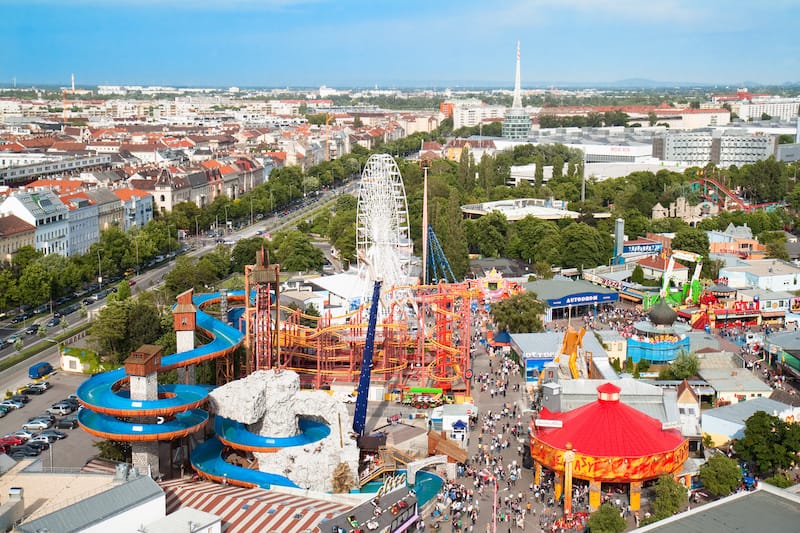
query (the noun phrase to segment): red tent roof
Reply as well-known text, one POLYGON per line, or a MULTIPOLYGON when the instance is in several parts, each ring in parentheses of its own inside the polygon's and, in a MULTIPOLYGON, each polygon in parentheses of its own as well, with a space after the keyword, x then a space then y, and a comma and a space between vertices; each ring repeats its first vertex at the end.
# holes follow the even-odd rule
POLYGON ((671 451, 679 447, 685 440, 677 429, 663 429, 660 421, 620 402, 619 397, 620 388, 610 383, 605 383, 597 388, 599 395, 598 400, 565 413, 555 413, 543 408, 539 418, 546 420, 559 420, 563 423, 561 428, 537 428, 534 438, 558 449, 566 449, 566 444, 571 443, 575 452, 598 457, 641 457, 671 451))

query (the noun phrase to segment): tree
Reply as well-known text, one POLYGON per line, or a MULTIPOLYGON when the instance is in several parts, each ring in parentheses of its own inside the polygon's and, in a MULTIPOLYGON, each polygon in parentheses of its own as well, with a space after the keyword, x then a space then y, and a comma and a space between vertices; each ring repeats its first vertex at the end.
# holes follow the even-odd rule
POLYGON ((700 467, 699 476, 705 488, 712 494, 716 496, 724 496, 729 494, 739 486, 742 480, 742 472, 737 461, 722 454, 714 454, 706 463, 700 467))
POLYGON ((696 375, 699 367, 699 360, 696 354, 686 352, 685 350, 681 350, 669 366, 663 369, 659 374, 659 379, 670 380, 682 380, 696 375))
POLYGON ((300 271, 317 270, 321 269, 324 263, 324 256, 321 250, 313 245, 309 237, 296 230, 292 230, 287 232, 281 232, 275 235, 274 241, 276 260, 281 266, 281 270, 286 271, 300 271))
POLYGON ((764 479, 764 482, 779 488, 786 488, 791 487, 794 483, 789 477, 783 474, 776 474, 772 476, 764 479))
POLYGON ((654 517, 658 520, 668 517, 678 512, 686 503, 688 499, 687 491, 685 486, 678 482, 671 475, 662 475, 655 484, 655 499, 652 504, 654 517))
POLYGON ((672 241, 671 248, 674 250, 681 250, 696 253, 708 259, 709 254, 709 240, 706 232, 696 228, 688 227, 677 232, 672 241))
POLYGON ((540 332, 544 330, 541 319, 544 313, 544 305, 534 293, 527 293, 512 296, 491 305, 491 311, 493 319, 498 331, 507 331, 511 333, 521 333, 540 332))
POLYGON ((643 270, 641 266, 637 264, 634 268, 630 278, 630 282, 640 284, 644 282, 644 274, 643 270))
POLYGON ((599 232, 597 228, 592 227, 584 223, 573 223, 566 227, 561 233, 562 246, 561 251, 561 265, 565 267, 590 268, 607 264, 611 257, 613 244, 610 236, 599 232))
POLYGON ((797 453, 800 449, 800 424, 788 424, 776 416, 768 414, 762 411, 758 411, 747 419, 743 437, 734 443, 734 449, 738 456, 752 466, 761 477, 772 474, 791 465, 797 458, 797 453))
POLYGON ((592 533, 622 533, 627 528, 627 522, 620 514, 619 510, 609 503, 601 504, 599 509, 593 513, 588 520, 587 525, 592 533))

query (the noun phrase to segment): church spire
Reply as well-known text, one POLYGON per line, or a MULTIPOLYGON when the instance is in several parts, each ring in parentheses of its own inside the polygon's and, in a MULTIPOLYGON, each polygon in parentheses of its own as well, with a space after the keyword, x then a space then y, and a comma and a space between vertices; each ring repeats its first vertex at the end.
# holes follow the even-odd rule
POLYGON ((521 86, 520 63, 520 42, 518 39, 517 43, 516 60, 516 68, 515 79, 514 94, 513 99, 512 108, 517 109, 522 108, 521 97, 521 86))

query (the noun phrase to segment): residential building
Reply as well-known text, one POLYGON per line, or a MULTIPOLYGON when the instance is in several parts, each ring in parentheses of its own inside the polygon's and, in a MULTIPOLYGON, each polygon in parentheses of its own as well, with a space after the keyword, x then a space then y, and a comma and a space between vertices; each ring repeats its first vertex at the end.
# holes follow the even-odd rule
POLYGON ((705 411, 702 417, 702 431, 713 439, 713 446, 720 446, 734 439, 742 439, 747 419, 757 412, 761 411, 771 415, 777 416, 783 420, 795 420, 800 419, 800 409, 766 397, 758 397, 744 401, 740 401, 705 411))
POLYGON ((99 210, 96 202, 85 192, 81 192, 73 194, 60 196, 60 199, 69 210, 68 219, 69 223, 68 238, 68 256, 78 256, 85 255, 89 250, 92 244, 99 242, 99 210))
POLYGON ((704 129, 689 131, 669 131, 657 134, 652 141, 652 156, 661 160, 680 162, 695 166, 704 166, 710 162, 726 168, 732 165, 740 166, 769 158, 777 154, 777 136, 745 132, 731 129, 723 130, 704 129))
POLYGON ((17 250, 24 246, 30 246, 35 248, 36 226, 12 214, 10 215, 0 216, 0 260, 10 263, 17 250))
POLYGON ((127 231, 134 227, 143 228, 153 217, 153 210, 154 208, 152 195, 144 191, 126 188, 116 189, 112 191, 123 204, 123 229, 127 231))
POLYGON ((35 242, 35 249, 45 254, 57 253, 66 256, 69 248, 68 243, 69 228, 68 217, 68 209, 51 190, 45 189, 31 192, 25 191, 14 192, 0 204, 0 215, 13 215, 36 227, 35 242))
POLYGON ((119 198, 111 191, 107 189, 99 188, 85 193, 89 199, 93 200, 97 206, 98 210, 98 227, 101 232, 113 226, 123 228, 124 209, 123 205, 119 198))

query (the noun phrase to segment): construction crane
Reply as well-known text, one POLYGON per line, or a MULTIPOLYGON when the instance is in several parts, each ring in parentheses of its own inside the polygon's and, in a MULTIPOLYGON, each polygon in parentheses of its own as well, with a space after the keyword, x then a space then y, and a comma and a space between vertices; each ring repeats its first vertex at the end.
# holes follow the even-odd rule
POLYGON ((456 279, 440 244, 434 232, 433 228, 429 224, 428 229, 428 246, 429 248, 427 256, 428 266, 425 283, 438 283, 440 280, 448 283, 455 283, 456 279))
POLYGON ((366 424, 367 407, 373 359, 376 329, 381 287, 381 280, 376 280, 374 284, 363 357, 358 385, 355 409, 353 421, 353 431, 359 437, 363 436, 366 424))

